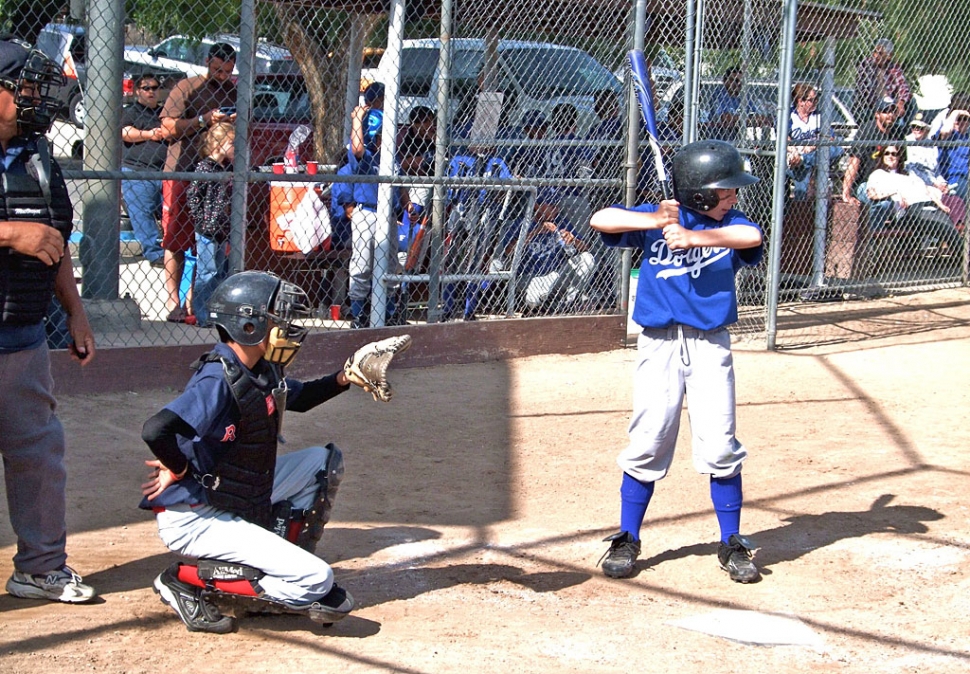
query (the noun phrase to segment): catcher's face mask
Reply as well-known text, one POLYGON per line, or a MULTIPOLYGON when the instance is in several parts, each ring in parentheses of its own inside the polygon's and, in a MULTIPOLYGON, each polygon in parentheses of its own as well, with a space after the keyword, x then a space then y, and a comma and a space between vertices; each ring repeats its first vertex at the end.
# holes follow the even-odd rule
POLYGON ((309 300, 305 292, 296 285, 281 281, 272 312, 267 314, 271 324, 264 358, 269 362, 284 367, 294 360, 308 331, 306 327, 295 322, 307 319, 310 315, 309 300))
POLYGON ((51 89, 57 86, 62 86, 66 81, 64 74, 53 61, 40 51, 32 48, 29 44, 15 39, 6 40, 16 43, 28 51, 25 64, 18 79, 0 78, 0 85, 14 93, 17 110, 17 119, 20 132, 26 135, 45 134, 50 130, 60 104, 51 94, 51 89))

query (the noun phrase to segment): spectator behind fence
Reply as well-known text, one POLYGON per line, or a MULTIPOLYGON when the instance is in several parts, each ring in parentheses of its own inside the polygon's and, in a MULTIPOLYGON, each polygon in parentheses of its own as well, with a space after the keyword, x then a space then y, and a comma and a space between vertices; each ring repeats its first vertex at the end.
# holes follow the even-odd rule
MULTIPOLYGON (((540 178, 544 176, 546 169, 545 148, 532 145, 516 145, 505 152, 506 162, 511 172, 518 178, 540 178)), ((529 141, 540 141, 545 139, 549 126, 545 116, 540 110, 529 110, 524 113, 517 136, 522 140, 529 141)))
MULTIPOLYGON (((170 141, 164 171, 190 172, 198 162, 203 134, 213 124, 235 120, 235 113, 227 114, 229 108, 234 109, 236 98, 236 84, 232 77, 237 52, 229 45, 221 42, 212 45, 208 53, 206 74, 185 79, 177 83, 168 97, 161 112, 162 125, 170 141)), ((163 247, 165 251, 165 271, 167 320, 174 322, 194 322, 189 299, 183 308, 179 294, 186 252, 192 249, 194 238, 194 228, 186 206, 186 193, 189 181, 165 180, 162 184, 162 209, 163 247)))
POLYGON ((857 120, 869 119, 871 114, 881 105, 884 98, 889 97, 893 99, 896 109, 896 118, 905 121, 907 108, 912 98, 910 88, 900 65, 891 60, 894 49, 893 41, 883 38, 876 40, 871 55, 860 61, 857 68, 853 112, 857 120))
POLYGON ((947 181, 952 191, 966 202, 968 198, 968 163, 970 163, 970 147, 967 142, 970 138, 970 96, 966 92, 953 95, 952 103, 943 120, 940 129, 933 137, 940 140, 965 143, 963 145, 943 147, 940 148, 938 168, 941 174, 947 181))
MULTIPOLYGON (((565 103, 554 106, 550 122, 550 139, 554 141, 562 141, 562 144, 554 144, 546 154, 546 177, 556 179, 578 179, 584 177, 584 150, 581 146, 564 144, 580 139, 577 134, 578 126, 578 112, 575 106, 565 103)), ((581 186, 563 186, 558 191, 560 213, 564 218, 575 226, 584 227, 588 224, 591 213, 590 203, 581 186)))
MULTIPOLYGON (((617 179, 622 178, 624 153, 625 149, 622 142, 625 134, 626 117, 621 114, 621 96, 615 91, 606 89, 596 92, 594 100, 594 109, 600 121, 590 129, 586 136, 587 141, 610 141, 614 145, 607 146, 591 145, 586 149, 584 159, 593 179, 617 179)), ((618 201, 618 188, 595 187, 586 190, 591 209, 599 209, 618 201)))
MULTIPOLYGON (((398 152, 402 174, 412 176, 432 176, 434 171, 436 124, 437 119, 434 111, 426 106, 417 106, 410 111, 407 124, 399 133, 398 152)), ((431 195, 431 187, 410 187, 410 202, 423 209, 429 207, 431 195)))
MULTIPOLYGON (((95 340, 79 295, 68 244, 75 212, 59 164, 48 155, 44 136, 51 128, 58 102, 48 94, 61 78, 59 66, 21 40, 0 37, 0 158, 3 162, 0 201, 5 204, 0 221, 0 437, 9 520, 16 538, 13 571, 5 590, 14 597, 77 603, 94 599, 96 592, 67 564, 65 432, 57 416, 44 318, 55 294, 67 315, 67 326, 72 342, 68 347, 71 358, 84 366, 95 357, 95 340)), ((8 619, 16 607, 8 606, 4 612, 8 619)))
MULTIPOLYGON (((743 70, 735 65, 725 71, 722 78, 722 85, 716 89, 712 97, 710 117, 704 127, 706 135, 710 138, 735 142, 738 138, 741 119, 741 94, 743 86, 743 70)), ((749 99, 745 111, 744 125, 759 127, 770 126, 774 124, 772 117, 759 107, 755 100, 749 99)))
MULTIPOLYGON (((123 110, 121 135, 124 145, 122 172, 153 171, 162 171, 167 155, 166 135, 161 125, 158 97, 159 82, 153 75, 143 75, 137 79, 134 86, 136 100, 123 110)), ((161 180, 123 180, 121 186, 127 212, 136 238, 140 244, 142 255, 153 266, 164 267, 164 252, 160 244, 160 232, 158 224, 161 208, 161 180)))
POLYGON ((362 158, 367 148, 367 142, 364 136, 367 130, 366 117, 372 110, 383 111, 384 103, 384 85, 379 82, 372 82, 365 90, 363 96, 363 105, 356 106, 352 112, 350 150, 352 155, 357 161, 362 158))
POLYGON ((847 167, 843 177, 842 198, 845 203, 860 203, 866 207, 867 224, 870 231, 883 225, 891 210, 891 202, 871 202, 867 194, 866 185, 867 178, 878 165, 879 154, 888 142, 903 140, 903 132, 895 123, 897 105, 892 98, 886 97, 866 121, 862 122, 855 139, 855 144, 850 147, 850 155, 847 167))
MULTIPOLYGON (((939 174, 938 169, 939 149, 934 146, 909 146, 907 150, 908 159, 906 163, 908 172, 917 174, 925 183, 936 187, 945 193, 947 189, 945 178, 939 174)), ((904 137, 906 141, 925 141, 929 139, 930 125, 925 119, 923 113, 919 111, 909 123, 910 133, 904 137)))
MULTIPOLYGON (((525 237, 517 274, 517 284, 527 308, 526 314, 536 315, 549 312, 562 313, 570 311, 582 299, 590 284, 596 265, 594 256, 589 252, 587 243, 578 237, 572 225, 560 212, 560 194, 555 188, 542 188, 537 194, 532 223, 525 237)), ((509 268, 520 230, 517 224, 506 232, 506 243, 502 260, 493 260, 491 268, 492 273, 509 268)))
POLYGON ((787 173, 793 184, 793 199, 798 200, 807 200, 817 158, 817 147, 802 144, 819 138, 820 116, 817 110, 818 91, 809 84, 800 83, 795 85, 792 92, 792 109, 790 114, 787 161, 788 168, 787 173))
MULTIPOLYGON (((389 258, 384 260, 377 259, 376 237, 377 227, 382 225, 378 219, 377 212, 379 184, 375 182, 355 182, 354 190, 355 207, 351 218, 352 246, 349 268, 349 295, 353 328, 369 327, 370 301, 374 273, 379 270, 386 273, 397 267, 397 236, 393 237, 394 245, 389 258)), ((374 109, 361 116, 354 115, 352 137, 364 148, 354 173, 359 176, 378 176, 380 167, 383 123, 383 111, 374 109)), ((389 285, 387 289, 386 325, 398 324, 404 311, 397 311, 395 294, 398 288, 389 285)), ((392 219, 399 207, 413 213, 407 188, 393 188, 392 219)))
POLYGON ((716 89, 712 98, 710 117, 706 125, 707 135, 711 138, 723 140, 736 140, 740 109, 740 95, 743 83, 741 67, 734 66, 727 69, 722 76, 722 84, 716 89))
POLYGON ((950 252, 952 259, 956 259, 955 253, 962 250, 958 233, 948 214, 950 209, 941 201, 941 192, 935 187, 927 186, 920 177, 906 169, 907 147, 900 145, 888 145, 878 153, 878 165, 867 180, 867 195, 871 201, 887 201, 891 206, 891 213, 897 223, 915 228, 923 237, 932 239, 937 246, 950 252))
MULTIPOLYGON (((906 167, 908 171, 917 175, 929 186, 939 189, 942 194, 941 200, 949 209, 949 216, 952 222, 958 227, 962 227, 965 221, 966 206, 964 200, 952 191, 947 182, 946 178, 939 174, 939 148, 934 146, 914 146, 907 147, 907 157, 906 167)), ((910 132, 904 139, 910 141, 925 141, 929 139, 931 127, 927 122, 922 112, 917 112, 910 123, 910 132)))
MULTIPOLYGON (((215 289, 228 275, 228 243, 230 231, 232 181, 210 181, 196 180, 191 183, 187 191, 187 206, 194 225, 196 254, 197 259, 193 289, 193 306, 199 325, 205 325, 208 321, 207 303, 215 289)), ((233 171, 235 131, 233 125, 228 122, 215 123, 206 133, 201 152, 203 157, 194 167, 195 173, 208 174, 233 171)))

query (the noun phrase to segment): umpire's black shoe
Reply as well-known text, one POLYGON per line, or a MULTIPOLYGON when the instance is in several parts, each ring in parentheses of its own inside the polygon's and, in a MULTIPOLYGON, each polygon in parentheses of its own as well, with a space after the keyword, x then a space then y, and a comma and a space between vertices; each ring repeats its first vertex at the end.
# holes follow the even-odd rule
POLYGON ((756 547, 751 540, 738 534, 730 535, 728 543, 719 543, 717 555, 720 567, 729 573, 731 580, 740 583, 750 583, 758 581, 761 576, 758 569, 752 560, 753 554, 756 547))
POLYGON ((634 539, 631 533, 622 531, 603 539, 611 542, 611 546, 601 559, 603 571, 606 576, 613 578, 624 578, 630 576, 633 572, 641 550, 640 541, 634 539))
POLYGON ((160 595, 161 600, 174 609, 189 631, 223 634, 233 632, 236 627, 234 618, 224 615, 203 595, 203 589, 179 581, 177 575, 179 564, 175 563, 156 577, 153 584, 155 592, 160 595))

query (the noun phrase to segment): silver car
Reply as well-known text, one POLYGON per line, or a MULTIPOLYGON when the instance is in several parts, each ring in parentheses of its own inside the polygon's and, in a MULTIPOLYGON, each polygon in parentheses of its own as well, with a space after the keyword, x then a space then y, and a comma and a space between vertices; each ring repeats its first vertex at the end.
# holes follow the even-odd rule
MULTIPOLYGON (((239 52, 241 39, 235 35, 217 35, 200 39, 193 38, 183 35, 174 35, 151 47, 126 47, 124 51, 125 60, 178 70, 189 76, 204 75, 207 71, 206 62, 211 45, 221 42, 229 44, 239 52)), ((255 66, 255 74, 290 74, 299 72, 298 65, 288 50, 282 46, 260 40, 257 44, 255 66)), ((238 61, 233 73, 238 75, 238 61)))

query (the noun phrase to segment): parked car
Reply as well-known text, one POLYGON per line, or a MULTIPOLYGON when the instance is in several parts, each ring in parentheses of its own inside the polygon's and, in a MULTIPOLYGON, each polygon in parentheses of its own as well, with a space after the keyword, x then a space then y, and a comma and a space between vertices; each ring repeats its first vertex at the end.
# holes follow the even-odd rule
MULTIPOLYGON (((224 42, 239 50, 241 45, 239 36, 225 34, 198 39, 183 35, 172 36, 149 48, 139 47, 126 47, 124 52, 126 60, 180 71, 189 76, 204 75, 207 71, 206 62, 210 47, 215 43, 224 42)), ((299 69, 290 52, 282 46, 261 40, 257 43, 255 69, 255 74, 288 73, 298 73, 299 69)), ((238 62, 234 73, 238 75, 238 62)))
MULTIPOLYGON (((765 81, 747 82, 748 114, 775 119, 779 90, 777 82, 765 81)), ((849 106, 837 93, 833 93, 831 131, 837 140, 851 140, 855 136, 858 126, 849 106)), ((714 97, 723 84, 719 79, 702 79, 700 86, 700 93, 698 107, 698 123, 700 127, 709 122, 714 97)), ((661 99, 657 113, 658 121, 665 121, 671 104, 675 101, 683 105, 683 82, 678 80, 672 83, 661 99)), ((756 140, 764 142, 773 142, 775 138, 774 128, 749 127, 747 132, 748 140, 756 140)))
MULTIPOLYGON (((603 89, 622 93, 623 83, 605 67, 584 51, 571 47, 549 43, 508 40, 498 40, 498 88, 505 93, 505 105, 513 106, 505 121, 511 126, 517 126, 526 111, 539 110, 548 117, 557 104, 570 103, 577 108, 579 115, 579 133, 583 134, 598 121, 594 109, 594 95, 603 89)), ((399 117, 404 120, 411 109, 419 104, 437 110, 439 38, 404 40, 400 64, 394 63, 388 53, 384 53, 377 68, 363 72, 362 79, 386 82, 400 70, 399 117)), ((485 43, 484 39, 456 38, 451 41, 453 60, 451 71, 452 115, 470 92, 477 91, 485 56, 485 43)))
MULTIPOLYGON (((66 79, 63 85, 53 90, 52 95, 62 104, 57 116, 80 128, 84 125, 85 106, 83 93, 86 87, 86 43, 84 26, 52 23, 43 28, 36 42, 37 48, 62 67, 66 79)), ((185 77, 181 71, 125 60, 122 84, 122 103, 130 103, 134 98, 133 82, 142 75, 150 74, 156 77, 160 83, 159 102, 163 101, 176 82, 185 77)))

